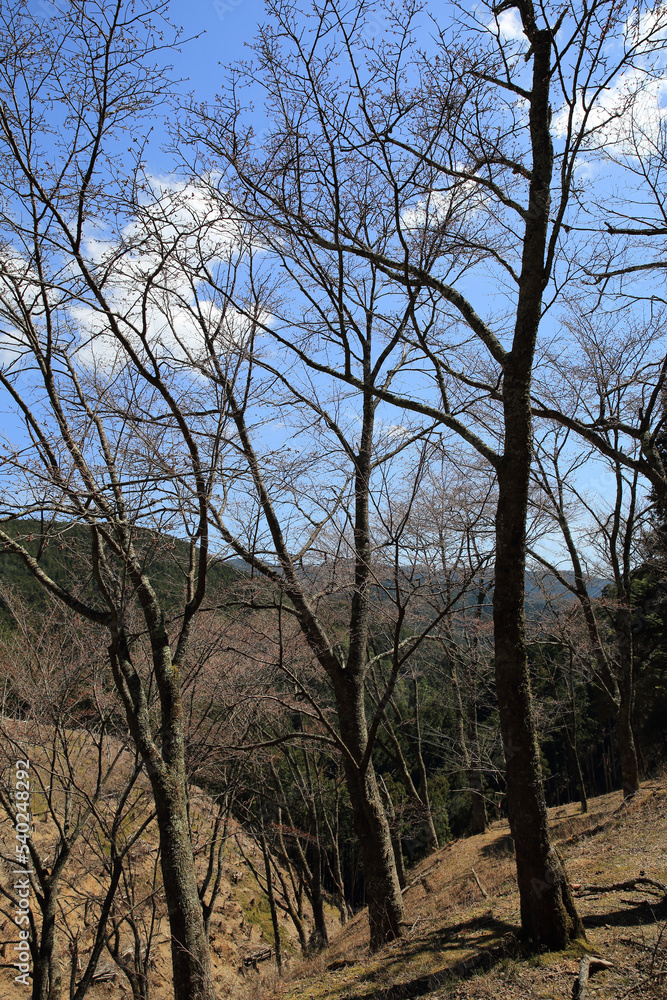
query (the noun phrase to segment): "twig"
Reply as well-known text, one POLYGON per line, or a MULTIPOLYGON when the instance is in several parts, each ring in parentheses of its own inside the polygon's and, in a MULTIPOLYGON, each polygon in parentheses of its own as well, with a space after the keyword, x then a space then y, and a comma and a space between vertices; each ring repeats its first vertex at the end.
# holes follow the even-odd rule
POLYGON ((578 895, 588 895, 600 893, 635 890, 649 892, 656 890, 662 894, 667 895, 667 886, 652 879, 643 876, 638 878, 605 886, 599 885, 580 885, 577 890, 578 895))
POLYGON ((586 995, 590 968, 591 956, 587 955, 582 956, 578 977, 574 984, 572 992, 573 1000, 585 1000, 586 995))
POLYGON ((667 923, 664 923, 660 930, 656 941, 651 960, 649 972, 649 976, 653 976, 656 959, 663 936, 667 927, 667 923))
POLYGON ((588 983, 589 977, 599 971, 612 967, 612 963, 586 954, 581 958, 580 968, 578 977, 573 986, 572 993, 573 1000, 584 1000, 588 994, 588 983))
POLYGON ((474 869, 471 866, 471 870, 477 884, 477 885, 481 892, 484 898, 487 899, 488 895, 482 886, 480 881, 474 869))

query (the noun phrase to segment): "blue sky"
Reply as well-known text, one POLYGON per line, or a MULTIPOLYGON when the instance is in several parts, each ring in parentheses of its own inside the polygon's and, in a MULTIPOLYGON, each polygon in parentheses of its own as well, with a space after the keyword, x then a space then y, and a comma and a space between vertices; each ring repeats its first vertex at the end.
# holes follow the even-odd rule
MULTIPOLYGON (((259 23, 265 16, 264 0, 172 0, 170 7, 172 22, 183 27, 183 38, 199 36, 182 44, 179 51, 168 54, 164 57, 174 64, 174 76, 183 80, 179 89, 181 93, 194 92, 196 102, 212 102, 216 94, 224 90, 226 66, 240 59, 250 59, 251 53, 247 45, 253 42, 259 23)), ((463 284, 463 290, 473 295, 478 311, 493 312, 502 306, 502 300, 494 301, 495 286, 479 284, 479 275, 474 276, 470 290, 463 284)), ((158 145, 160 138, 165 137, 158 119, 148 157, 147 170, 158 175, 169 173, 172 163, 169 157, 160 153, 158 145)), ((586 473, 587 485, 593 490, 605 492, 599 463, 591 463, 586 473)), ((29 7, 47 18, 54 5, 46 0, 29 0, 29 7)), ((376 34, 383 32, 376 15, 370 26, 376 34)), ((438 6, 441 16, 446 17, 450 5, 446 3, 438 6)), ((378 4, 380 19, 383 5, 378 4)), ((4 417, 6 427, 8 418, 4 417)))
POLYGON ((199 37, 183 47, 180 54, 175 53, 175 67, 178 75, 190 78, 186 88, 195 91, 198 100, 211 100, 220 89, 225 64, 250 55, 243 43, 252 42, 258 24, 264 17, 264 0, 181 0, 172 5, 172 18, 175 23, 183 26, 185 36, 203 33, 199 37))

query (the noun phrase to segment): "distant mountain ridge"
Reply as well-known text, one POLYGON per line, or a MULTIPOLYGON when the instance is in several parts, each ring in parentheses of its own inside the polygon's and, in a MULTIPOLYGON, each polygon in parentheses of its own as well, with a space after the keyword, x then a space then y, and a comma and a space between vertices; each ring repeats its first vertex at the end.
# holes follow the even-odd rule
MULTIPOLYGON (((52 523, 46 526, 34 518, 6 522, 2 527, 6 534, 19 539, 49 577, 64 588, 69 588, 83 598, 95 601, 98 589, 93 577, 89 553, 89 531, 85 525, 78 524, 52 523)), ((158 535, 153 531, 142 528, 136 531, 136 545, 143 558, 152 585, 164 603, 167 612, 181 604, 185 591, 190 555, 190 543, 171 535, 158 535)), ((17 591, 28 604, 36 608, 43 607, 45 601, 43 588, 19 556, 0 550, 0 580, 17 591)), ((215 559, 210 562, 208 570, 208 587, 212 591, 229 586, 241 578, 240 569, 224 561, 215 559)))

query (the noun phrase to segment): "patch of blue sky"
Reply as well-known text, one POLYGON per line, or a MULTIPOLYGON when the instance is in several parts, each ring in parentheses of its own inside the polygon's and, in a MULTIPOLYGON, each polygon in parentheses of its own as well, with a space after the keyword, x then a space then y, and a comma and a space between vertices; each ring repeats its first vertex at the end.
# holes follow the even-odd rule
MULTIPOLYGON (((245 44, 251 42, 264 15, 264 4, 258 0, 191 0, 186 4, 172 5, 172 15, 182 24, 184 41, 179 51, 169 54, 181 92, 191 91, 198 102, 212 103, 225 86, 225 64, 250 56, 245 44)), ((478 312, 496 328, 507 345, 511 331, 511 301, 514 291, 510 278, 487 266, 469 269, 458 281, 458 286, 473 302, 478 312)), ((148 166, 164 191, 178 190, 178 183, 172 180, 170 154, 160 149, 166 135, 166 122, 162 125, 155 120, 153 140, 148 148, 148 166)), ((643 127, 663 120, 665 107, 665 83, 657 76, 641 91, 646 100, 638 108, 637 123, 643 127)), ((603 109, 610 122, 615 120, 615 109, 640 82, 636 73, 628 76, 611 89, 603 109)), ((515 11, 506 11, 498 17, 498 33, 503 40, 515 43, 519 53, 525 45, 515 11)), ((600 171, 607 170, 606 189, 613 192, 614 169, 608 165, 604 168, 592 149, 579 168, 582 181, 586 173, 598 181, 600 171)), ((291 433, 287 422, 272 421, 263 428, 262 437, 265 444, 286 442, 291 433)), ((423 369, 413 368, 405 384, 411 391, 430 392, 433 387, 431 376, 423 369)), ((371 15, 366 38, 374 41, 388 28, 382 12, 371 15)), ((547 340, 557 337, 561 317, 555 315, 542 329, 547 340)), ((54 4, 40 0, 32 5, 42 18, 52 15, 54 4)), ((586 475, 597 484, 607 480, 598 469, 599 463, 593 463, 586 475)), ((556 109, 556 152, 559 152, 559 118, 565 114, 562 106, 556 109)), ((617 135, 612 137, 623 156, 629 152, 623 145, 627 137, 617 135)), ((90 230, 90 251, 94 253, 93 242, 98 237, 103 249, 104 235, 90 230)), ((387 416, 386 425, 396 434, 403 425, 387 416)), ((259 134, 265 126, 259 109, 254 117, 259 134)), ((347 420, 353 425, 355 417, 354 404, 350 403, 347 420)), ((525 115, 526 110, 518 99, 516 106, 517 115, 525 115)), ((480 4, 479 16, 488 17, 488 8, 480 4)), ((622 39, 610 40, 610 50, 622 44, 622 39)), ((609 139, 600 120, 599 135, 609 139)), ((560 34, 565 35, 571 26, 564 22, 560 34)), ((84 329, 87 323, 81 313, 78 319, 84 329)), ((521 234, 517 231, 511 235, 518 240, 521 234)), ((488 21, 490 30, 495 30, 494 24, 488 21)), ((416 205, 412 211, 419 211, 422 206, 416 205)), ((452 334, 453 343, 460 344, 452 334)))

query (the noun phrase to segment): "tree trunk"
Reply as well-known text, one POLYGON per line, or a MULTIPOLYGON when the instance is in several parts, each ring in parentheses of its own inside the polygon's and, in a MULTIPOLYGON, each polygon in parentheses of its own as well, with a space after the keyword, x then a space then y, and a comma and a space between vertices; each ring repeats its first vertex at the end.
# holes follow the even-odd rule
POLYGON ((332 858, 333 866, 329 865, 330 873, 335 885, 342 926, 346 924, 348 918, 353 915, 345 897, 345 889, 340 856, 339 835, 339 791, 338 786, 336 782, 335 797, 335 812, 333 829, 325 813, 325 821, 330 834, 332 846, 332 858))
MULTIPOLYGON (((387 717, 386 722, 386 733, 392 748, 390 752, 397 769, 398 775, 403 785, 412 806, 419 819, 419 826, 410 839, 417 845, 416 849, 423 849, 426 854, 433 853, 438 847, 438 841, 431 810, 426 771, 420 748, 420 737, 415 745, 420 777, 420 788, 416 788, 413 781, 399 741, 396 736, 393 726, 387 717)), ((398 855, 397 856, 397 866, 399 866, 398 855)), ((399 882, 401 877, 399 870, 399 882)))
POLYGON ((616 734, 619 752, 623 792, 624 799, 632 798, 639 789, 639 772, 637 754, 631 718, 631 698, 622 695, 616 719, 616 734))
POLYGON ((401 890, 405 888, 407 884, 407 877, 400 835, 396 832, 390 831, 391 840, 395 863, 398 882, 401 890))
POLYGON ((328 945, 328 935, 324 910, 324 902, 322 890, 322 856, 318 827, 315 823, 314 831, 313 860, 312 864, 311 901, 314 925, 313 938, 313 946, 319 952, 328 945))
POLYGON ((279 921, 273 886, 271 861, 265 836, 261 834, 260 842, 264 863, 268 898, 271 916, 274 939, 276 965, 280 973, 282 966, 282 954, 279 921))
POLYGON ((569 647, 569 667, 567 676, 569 700, 570 704, 571 736, 566 723, 565 729, 569 747, 577 778, 578 791, 583 814, 588 812, 588 803, 584 778, 579 751, 577 732, 577 715, 574 682, 574 675, 573 662, 574 656, 572 647, 569 647))
POLYGON ((175 1000, 216 1000, 208 942, 205 931, 202 906, 197 889, 197 879, 188 818, 185 769, 182 761, 176 761, 165 775, 150 774, 154 792, 161 853, 160 857, 165 899, 167 904, 171 942, 174 995, 175 1000))
POLYGON ((532 455, 532 433, 530 389, 536 341, 542 310, 542 297, 546 283, 545 256, 550 207, 550 188, 553 170, 553 150, 550 131, 551 111, 549 103, 552 39, 549 29, 537 30, 532 3, 521 4, 520 11, 533 54, 532 88, 529 115, 533 159, 512 351, 503 360, 504 449, 498 465, 498 503, 496 521, 496 566, 493 606, 496 686, 502 737, 505 751, 508 813, 515 849, 523 936, 535 946, 561 950, 584 933, 561 860, 550 841, 537 737, 533 714, 526 645, 525 612, 526 525, 532 455))
POLYGON ((399 887, 403 890, 407 884, 407 880, 402 846, 399 825, 397 822, 396 811, 389 792, 383 779, 380 779, 379 787, 385 806, 385 812, 389 826, 391 842, 393 851, 399 887))
POLYGON ((473 761, 469 760, 470 767, 468 773, 468 778, 472 793, 471 834, 477 834, 485 833, 488 823, 486 804, 484 793, 484 775, 479 766, 480 758, 479 740, 477 718, 477 710, 474 694, 469 704, 468 722, 471 734, 473 761))
MULTIPOLYGON (((550 841, 537 738, 534 722, 526 651, 524 598, 525 582, 525 518, 530 460, 529 433, 521 450, 515 444, 516 435, 508 430, 506 456, 498 472, 499 493, 497 523, 496 581, 494 595, 495 671, 500 721, 506 761, 507 809, 515 846, 523 936, 537 947, 564 949, 570 940, 583 934, 563 865, 550 841)), ((511 407, 514 396, 511 381, 505 380, 506 405, 511 407)))
POLYGON ((473 751, 479 759, 479 752, 477 728, 477 713, 473 694, 468 696, 467 714, 464 705, 463 696, 456 666, 452 659, 452 679, 456 696, 456 712, 459 743, 465 764, 466 779, 471 790, 472 806, 470 829, 471 834, 483 833, 487 826, 486 806, 483 793, 483 774, 473 763, 466 730, 466 722, 473 739, 473 751))
POLYGON ((426 842, 425 846, 427 855, 438 850, 439 845, 431 808, 428 784, 428 777, 422 751, 422 739, 420 713, 419 692, 416 675, 413 679, 413 694, 415 709, 415 753, 419 774, 418 798, 423 803, 424 811, 422 831, 423 838, 426 842))
POLYGON ((342 672, 334 681, 341 735, 348 752, 343 755, 346 778, 353 812, 354 826, 362 854, 366 892, 368 902, 371 951, 377 950, 386 943, 400 936, 400 924, 403 914, 403 903, 396 870, 388 822, 380 797, 373 765, 370 757, 364 765, 364 757, 367 745, 367 727, 364 706, 364 679, 357 673, 342 672))
POLYGON ((484 833, 487 828, 488 820, 484 792, 482 772, 478 769, 474 769, 468 772, 468 778, 472 791, 472 806, 470 830, 471 834, 479 834, 484 833))
POLYGON ((620 674, 618 687, 619 699, 616 716, 616 733, 620 760, 623 794, 625 799, 632 798, 639 789, 639 771, 637 751, 634 738, 632 721, 634 694, 634 655, 632 635, 632 613, 629 605, 624 605, 619 610, 616 617, 615 627, 620 664, 620 674))
POLYGON ((578 743, 576 733, 571 737, 566 725, 566 736, 570 753, 576 776, 576 786, 581 805, 581 810, 584 814, 588 812, 588 804, 583 773, 578 747, 578 743))
POLYGON ((61 979, 58 962, 56 930, 56 919, 58 892, 58 884, 56 880, 50 879, 47 889, 43 889, 44 897, 41 908, 42 922, 38 954, 34 963, 32 989, 32 1000, 60 1000, 62 989, 61 979))
POLYGON ((115 682, 123 701, 129 727, 152 784, 160 844, 160 862, 170 929, 174 1000, 216 1000, 208 939, 205 928, 203 906, 200 897, 188 813, 188 794, 179 669, 172 659, 163 619, 151 590, 143 581, 139 591, 151 640, 153 666, 160 693, 161 725, 161 747, 157 747, 153 737, 147 702, 141 679, 134 669, 124 629, 115 631, 109 653, 115 682))

